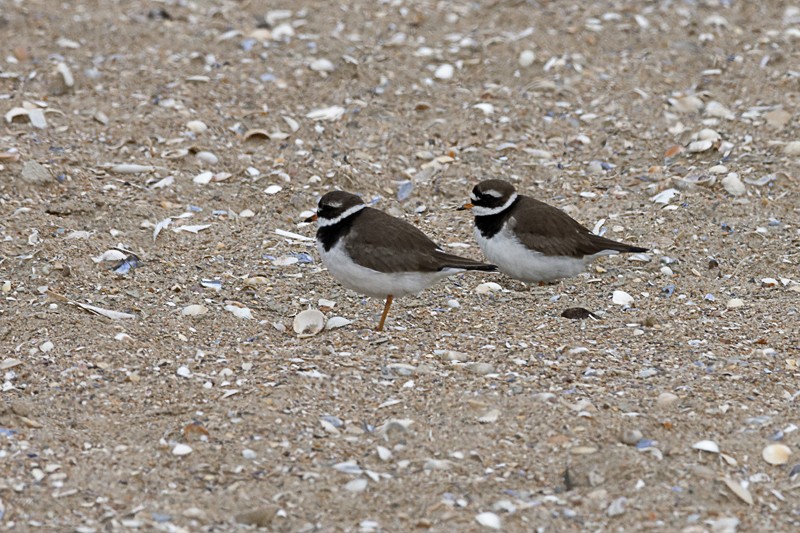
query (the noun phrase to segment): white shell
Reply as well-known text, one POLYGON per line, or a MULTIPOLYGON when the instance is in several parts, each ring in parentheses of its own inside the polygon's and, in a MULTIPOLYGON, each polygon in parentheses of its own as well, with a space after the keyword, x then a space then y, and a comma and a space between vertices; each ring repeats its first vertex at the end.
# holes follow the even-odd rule
POLYGON ((716 101, 712 101, 706 104, 705 111, 705 115, 710 117, 721 118, 728 120, 731 120, 735 118, 735 115, 732 111, 722 104, 716 101))
POLYGON ((784 155, 795 156, 800 155, 800 141, 793 141, 784 146, 783 151, 784 155))
POLYGON ((737 308, 744 306, 744 302, 742 299, 738 298, 732 298, 726 303, 726 307, 730 309, 737 308))
POLYGON ((272 195, 276 194, 282 190, 282 187, 279 185, 274 185, 274 184, 269 186, 263 191, 267 194, 272 195))
POLYGON ((741 483, 734 480, 726 476, 723 480, 727 487, 738 497, 748 504, 752 506, 754 502, 752 496, 746 487, 744 487, 741 483))
POLYGON ((687 150, 692 153, 697 153, 706 151, 710 149, 713 145, 713 141, 705 139, 707 140, 701 140, 695 141, 689 144, 687 150))
POLYGON ((454 67, 449 64, 443 64, 437 67, 434 73, 434 77, 438 79, 447 80, 451 79, 454 74, 454 67))
POLYGON ((633 297, 628 293, 624 291, 614 290, 612 296, 612 303, 623 306, 630 306, 633 302, 633 297))
POLYGON ((325 317, 323 313, 316 309, 308 309, 297 314, 293 321, 293 329, 298 337, 302 338, 314 336, 315 335, 322 331, 325 326, 325 317))
POLYGON ((712 142, 712 143, 717 141, 721 139, 721 135, 714 130, 709 128, 706 128, 699 131, 696 135, 697 140, 702 141, 707 140, 712 142))
POLYGON ((681 194, 678 190, 674 188, 669 188, 655 195, 650 198, 654 203, 667 204, 671 201, 674 196, 681 194))
POLYGON ((732 172, 720 181, 724 189, 730 194, 734 196, 740 196, 746 193, 746 188, 744 184, 739 177, 737 173, 732 172))
POLYGON ((172 450, 172 454, 176 456, 184 456, 189 454, 192 452, 192 448, 185 444, 177 444, 172 450))
POLYGON ((478 418, 479 423, 486 424, 496 422, 499 418, 501 414, 500 410, 496 409, 491 409, 480 416, 478 418))
POLYGON ((202 185, 210 183, 213 177, 213 173, 209 171, 206 171, 199 174, 193 178, 193 182, 197 184, 201 184, 202 185))
POLYGON ((201 151, 196 153, 195 157, 199 160, 205 163, 213 165, 219 163, 219 158, 213 153, 209 151, 201 151))
POLYGON ((763 459, 768 463, 772 465, 782 465, 788 462, 789 457, 792 453, 791 449, 787 446, 783 444, 770 444, 763 448, 762 455, 763 459))
POLYGON ((310 63, 309 67, 312 71, 321 72, 330 72, 334 71, 335 67, 333 63, 329 60, 325 58, 319 58, 310 63))
POLYGON ((376 447, 378 458, 379 456, 380 460, 385 462, 391 459, 393 454, 388 448, 379 445, 376 447))
POLYGON ((483 512, 476 515, 475 520, 482 526, 491 529, 498 530, 502 529, 502 525, 500 517, 496 514, 492 512, 483 512))
POLYGON ((679 397, 673 393, 669 392, 663 392, 658 395, 656 402, 656 406, 663 408, 668 407, 676 403, 679 399, 679 397))
POLYGON ((693 445, 692 448, 695 449, 712 453, 720 453, 720 449, 718 445, 714 441, 708 440, 701 440, 693 445))
POLYGON ((237 305, 232 303, 225 306, 224 309, 230 312, 235 316, 239 318, 250 319, 254 319, 251 311, 248 307, 241 305, 237 305))
POLYGON ((185 316, 197 316, 202 315, 207 313, 208 311, 207 307, 199 304, 193 304, 185 307, 181 310, 181 314, 185 316))
POLYGON ((194 133, 201 133, 207 131, 208 127, 205 123, 199 120, 194 120, 187 122, 186 126, 188 130, 194 133))
POLYGON ((97 256, 91 258, 96 263, 107 261, 119 261, 124 259, 127 257, 125 253, 115 249, 110 249, 97 256))
POLYGON ((364 491, 367 487, 368 481, 364 478, 357 478, 350 481, 344 485, 344 489, 350 492, 360 492, 364 491))
POLYGON ((489 115, 494 113, 494 107, 492 104, 488 103, 480 103, 473 105, 474 106, 472 107, 481 111, 486 115, 489 115))
POLYGON ((339 119, 344 114, 345 110, 343 107, 334 105, 326 108, 315 109, 306 114, 306 118, 318 121, 325 120, 329 120, 331 121, 339 119))
POLYGON ((336 316, 330 318, 325 325, 325 330, 330 330, 340 328, 348 325, 352 323, 352 321, 340 316, 336 316))
POLYGON ((498 284, 494 282, 485 282, 487 283, 482 283, 477 286, 475 290, 478 294, 487 294, 493 292, 498 292, 502 290, 502 287, 498 284))

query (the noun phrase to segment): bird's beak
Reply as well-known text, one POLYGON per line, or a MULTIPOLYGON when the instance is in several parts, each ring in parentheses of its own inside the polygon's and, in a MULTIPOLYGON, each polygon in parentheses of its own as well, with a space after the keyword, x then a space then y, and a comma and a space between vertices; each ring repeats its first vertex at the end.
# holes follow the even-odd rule
POLYGON ((475 206, 471 203, 465 203, 465 204, 458 208, 456 209, 459 210, 469 210, 473 208, 475 206))
POLYGON ((316 213, 315 214, 305 219, 304 222, 308 223, 317 221, 318 219, 318 217, 316 213))

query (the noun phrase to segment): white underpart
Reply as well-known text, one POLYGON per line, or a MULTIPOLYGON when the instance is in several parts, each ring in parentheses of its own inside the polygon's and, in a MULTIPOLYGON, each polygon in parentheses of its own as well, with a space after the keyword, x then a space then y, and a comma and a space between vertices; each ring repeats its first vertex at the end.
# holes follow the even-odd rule
POLYGON ((363 209, 368 206, 364 204, 360 204, 352 207, 344 211, 341 215, 337 217, 332 219, 318 218, 317 221, 319 227, 323 227, 330 226, 336 224, 346 218, 363 209))
POLYGON ((476 216, 483 216, 494 215, 500 213, 512 205, 517 198, 518 197, 517 193, 513 193, 505 203, 501 206, 494 208, 489 208, 475 205, 472 209, 473 214, 476 216))
POLYGON ((323 263, 331 274, 344 286, 361 294, 378 298, 385 298, 390 294, 397 297, 418 293, 446 277, 466 270, 458 268, 448 268, 435 272, 412 272, 384 273, 358 265, 349 256, 345 250, 343 241, 339 240, 330 250, 325 251, 321 243, 317 240, 317 248, 323 263))
POLYGON ((616 251, 608 250, 581 258, 576 258, 561 256, 547 256, 540 252, 533 251, 524 246, 521 242, 505 224, 501 230, 490 239, 486 239, 476 227, 474 231, 475 237, 488 261, 498 266, 501 271, 511 277, 527 282, 552 281, 556 279, 575 276, 584 271, 587 265, 599 256, 616 254, 616 251))

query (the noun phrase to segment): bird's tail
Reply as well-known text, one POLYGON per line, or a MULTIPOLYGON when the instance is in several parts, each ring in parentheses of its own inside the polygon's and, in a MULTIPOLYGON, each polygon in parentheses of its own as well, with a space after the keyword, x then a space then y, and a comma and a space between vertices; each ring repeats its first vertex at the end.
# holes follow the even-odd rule
POLYGON ((494 272, 498 271, 498 267, 495 265, 483 263, 466 258, 442 252, 438 252, 438 258, 444 263, 440 270, 453 269, 473 270, 475 271, 494 272))
POLYGON ((616 241, 592 234, 591 239, 593 244, 604 250, 611 250, 622 253, 643 253, 648 251, 648 248, 639 247, 616 241))

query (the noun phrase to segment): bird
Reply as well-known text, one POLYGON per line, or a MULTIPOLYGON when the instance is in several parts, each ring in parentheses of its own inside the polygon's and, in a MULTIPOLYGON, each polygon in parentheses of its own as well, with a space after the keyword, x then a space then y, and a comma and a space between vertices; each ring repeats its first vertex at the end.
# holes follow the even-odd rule
POLYGON ((643 253, 648 249, 615 241, 596 235, 560 209, 530 197, 519 194, 511 183, 498 179, 486 179, 474 186, 469 201, 458 209, 470 209, 474 216, 474 235, 487 260, 498 265, 500 271, 513 278, 528 283, 535 282, 544 283, 575 276, 583 272, 590 263, 600 256, 622 253, 643 253))
POLYGON ((345 287, 370 297, 385 298, 385 307, 375 331, 382 331, 394 298, 418 293, 445 277, 467 271, 497 272, 497 266, 446 253, 420 230, 407 222, 366 205, 359 196, 345 191, 331 191, 320 197, 317 212, 306 220, 317 221, 316 246, 322 261, 331 275, 345 287))

